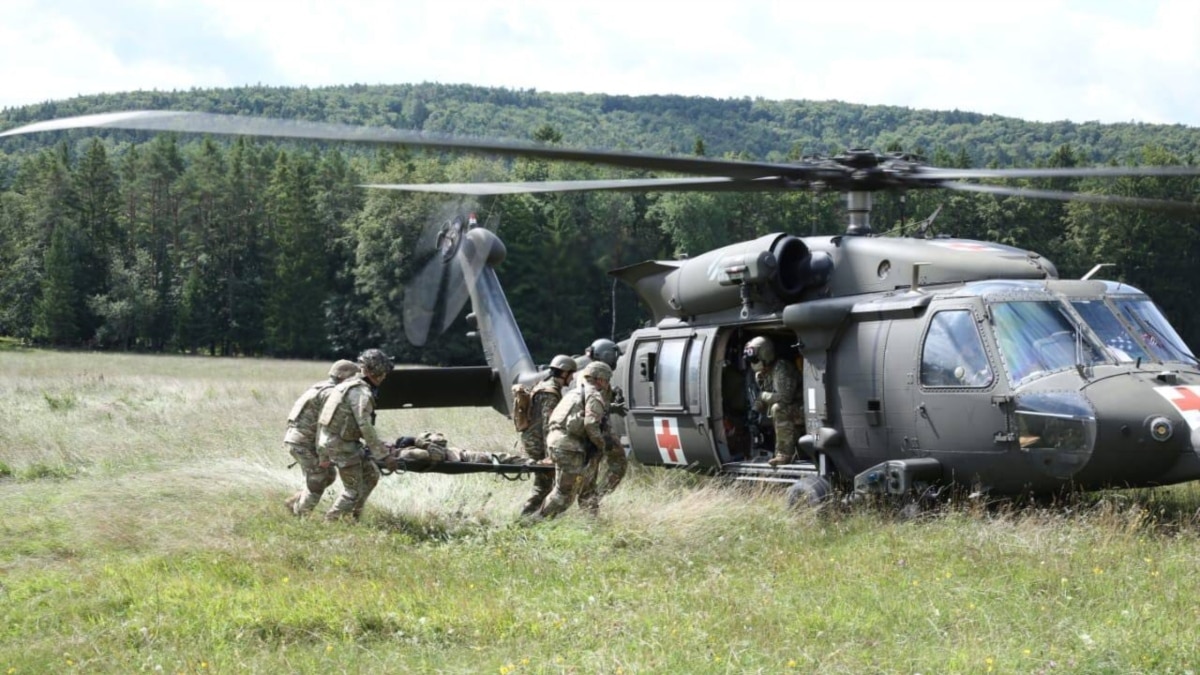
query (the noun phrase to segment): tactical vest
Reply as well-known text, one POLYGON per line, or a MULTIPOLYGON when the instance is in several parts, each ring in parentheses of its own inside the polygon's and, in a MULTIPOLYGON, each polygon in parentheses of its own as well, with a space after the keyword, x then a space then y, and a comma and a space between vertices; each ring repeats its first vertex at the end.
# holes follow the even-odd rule
POLYGON ((584 425, 586 386, 582 384, 573 390, 557 404, 551 416, 548 427, 551 430, 559 430, 577 438, 585 437, 584 425))
POLYGON ((328 381, 314 384, 296 401, 288 415, 288 428, 284 438, 284 442, 303 446, 315 443, 319 417, 322 411, 322 407, 335 383, 328 381))
MULTIPOLYGON (((288 416, 288 422, 289 426, 295 426, 300 419, 305 409, 309 407, 316 408, 323 402, 323 396, 321 400, 317 400, 320 394, 336 386, 333 382, 323 382, 314 385, 305 392, 294 404, 288 416)), ((317 414, 321 413, 318 409, 317 414)))
POLYGON ((546 421, 541 418, 541 411, 543 407, 541 399, 548 397, 552 399, 555 407, 562 398, 562 387, 551 377, 537 384, 532 391, 531 396, 531 422, 535 425, 542 424, 546 421))
POLYGON ((362 387, 366 389, 369 396, 373 396, 369 383, 359 377, 355 377, 336 385, 330 393, 323 407, 319 421, 320 425, 343 440, 354 441, 361 438, 361 431, 350 407, 343 404, 348 392, 355 387, 362 387))

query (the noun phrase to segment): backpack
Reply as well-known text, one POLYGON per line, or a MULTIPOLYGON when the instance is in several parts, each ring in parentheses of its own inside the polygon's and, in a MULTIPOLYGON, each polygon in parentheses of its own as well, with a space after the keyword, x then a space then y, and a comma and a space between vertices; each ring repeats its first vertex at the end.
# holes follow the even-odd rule
POLYGON ((513 407, 512 414, 512 418, 516 431, 523 432, 532 426, 532 391, 527 387, 516 383, 512 388, 513 407))

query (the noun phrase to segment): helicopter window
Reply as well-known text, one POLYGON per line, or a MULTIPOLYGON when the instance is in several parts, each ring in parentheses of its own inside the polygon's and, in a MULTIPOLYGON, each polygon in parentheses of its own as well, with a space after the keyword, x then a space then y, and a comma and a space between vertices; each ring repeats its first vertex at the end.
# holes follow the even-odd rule
POLYGON ((687 343, 687 338, 663 340, 659 353, 659 361, 657 369, 658 379, 656 385, 658 406, 675 407, 682 407, 683 403, 682 394, 682 375, 684 355, 687 343))
POLYGON ((1058 301, 1013 301, 994 304, 992 312, 999 349, 1015 385, 1038 376, 1080 365, 1092 365, 1105 362, 1102 352, 1091 340, 1080 333, 1058 301))
POLYGON ((1167 320, 1149 299, 1122 299, 1116 301, 1116 305, 1124 317, 1133 325, 1153 357, 1161 361, 1180 361, 1195 364, 1197 360, 1167 320))
POLYGON ((1091 300, 1074 300, 1071 305, 1103 342, 1110 355, 1119 362, 1129 362, 1149 358, 1146 352, 1106 303, 1098 299, 1091 300))
POLYGON ((693 341, 689 350, 687 360, 686 386, 689 408, 694 411, 699 410, 700 406, 701 372, 701 361, 704 351, 704 337, 696 337, 693 341))
POLYGON ((986 387, 991 385, 994 379, 973 315, 969 310, 940 311, 933 317, 922 350, 921 385, 931 387, 986 387))

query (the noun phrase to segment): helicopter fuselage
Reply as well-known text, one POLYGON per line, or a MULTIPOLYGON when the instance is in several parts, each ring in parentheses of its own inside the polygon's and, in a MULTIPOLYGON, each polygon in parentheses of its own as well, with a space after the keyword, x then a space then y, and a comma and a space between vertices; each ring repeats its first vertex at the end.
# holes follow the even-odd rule
MULTIPOLYGON (((685 467, 763 481, 789 482, 813 474, 869 492, 898 492, 953 483, 997 494, 1158 485, 1200 479, 1200 369, 1190 351, 1151 300, 1135 288, 1113 282, 1060 280, 1053 265, 1036 254, 997 244, 951 239, 892 239, 856 236, 799 238, 778 233, 681 261, 651 261, 613 272, 639 292, 656 319, 624 340, 613 381, 627 396, 628 414, 614 420, 630 454, 643 464, 685 467), (771 429, 749 415, 757 387, 741 352, 745 342, 758 335, 771 337, 783 358, 795 358, 803 374, 804 434, 798 441, 799 462, 783 467, 766 466, 771 429)), ((438 397, 428 389, 405 399, 406 380, 432 382, 439 374, 400 370, 385 385, 380 406, 486 404, 506 414, 511 408, 510 385, 539 379, 492 268, 503 259, 503 245, 491 231, 471 229, 463 247, 470 269, 473 317, 490 368, 460 371, 455 383, 472 391, 438 397)))
MULTIPOLYGON (((614 376, 628 394, 629 413, 624 422, 629 452, 644 464, 696 467, 755 479, 788 481, 805 472, 834 474, 869 491, 896 491, 918 484, 962 484, 996 493, 1049 492, 1070 488, 1159 485, 1200 478, 1195 429, 1200 428, 1200 372, 1192 355, 1147 296, 1133 288, 1111 282, 1058 280, 1051 265, 1034 254, 994 244, 956 240, 893 240, 846 237, 803 241, 810 254, 827 255, 823 282, 775 312, 745 311, 747 294, 723 291, 728 307, 703 306, 709 314, 680 315, 697 297, 684 302, 669 294, 672 280, 634 281, 663 313, 657 324, 632 333, 614 376), (763 470, 765 445, 748 426, 749 404, 756 392, 752 375, 741 357, 741 346, 756 335, 767 335, 802 367, 806 433, 799 446, 808 463, 801 471, 763 470), (890 275, 908 267, 898 287, 886 288, 890 275)), ((697 277, 695 270, 720 268, 713 260, 746 258, 742 249, 687 261, 663 276, 697 277)), ((765 248, 778 243, 769 237, 758 241, 765 248)))

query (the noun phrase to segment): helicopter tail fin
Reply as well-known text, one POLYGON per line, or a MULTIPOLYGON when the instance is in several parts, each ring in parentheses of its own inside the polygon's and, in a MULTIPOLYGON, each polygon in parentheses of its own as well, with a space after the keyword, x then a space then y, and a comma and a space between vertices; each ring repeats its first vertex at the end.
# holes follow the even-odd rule
POLYGON ((495 233, 482 227, 468 231, 461 253, 473 313, 469 318, 474 322, 488 364, 497 376, 494 408, 507 415, 512 409, 512 384, 527 383, 535 379, 538 372, 497 277, 495 267, 502 262, 506 254, 505 246, 495 233))
POLYGON ((470 298, 472 312, 468 317, 481 341, 488 366, 449 368, 399 368, 392 371, 379 388, 376 404, 377 409, 420 407, 491 407, 508 416, 513 408, 512 384, 530 384, 540 377, 493 268, 505 258, 506 248, 494 232, 483 228, 471 228, 464 234, 461 248, 456 252, 454 264, 458 264, 470 298))

